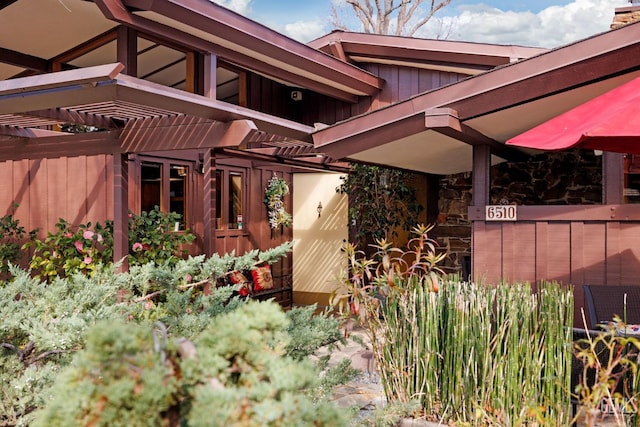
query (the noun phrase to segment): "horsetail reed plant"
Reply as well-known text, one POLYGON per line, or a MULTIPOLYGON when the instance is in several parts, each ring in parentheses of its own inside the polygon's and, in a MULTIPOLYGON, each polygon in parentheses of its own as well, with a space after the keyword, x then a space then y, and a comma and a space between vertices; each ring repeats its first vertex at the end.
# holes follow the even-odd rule
POLYGON ((411 231, 417 236, 408 243, 406 249, 395 248, 385 241, 377 242, 375 256, 370 260, 352 246, 345 249, 349 257, 350 274, 343 277, 342 286, 333 294, 332 301, 365 324, 370 335, 374 354, 387 399, 392 402, 420 402, 423 415, 429 418, 470 425, 499 425, 504 426, 527 425, 568 425, 570 420, 570 375, 573 305, 572 290, 554 283, 541 283, 535 291, 529 284, 505 284, 486 286, 446 279, 437 266, 444 256, 426 233, 431 229, 420 226, 411 231))

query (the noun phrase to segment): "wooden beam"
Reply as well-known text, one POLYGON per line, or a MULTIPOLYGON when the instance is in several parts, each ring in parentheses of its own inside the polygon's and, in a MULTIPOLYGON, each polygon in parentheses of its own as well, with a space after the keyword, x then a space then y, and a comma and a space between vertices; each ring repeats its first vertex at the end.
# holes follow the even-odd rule
POLYGON ((203 55, 203 95, 208 98, 217 99, 217 82, 216 78, 217 70, 217 56, 213 54, 208 53, 203 55))
POLYGON ((620 153, 608 152, 604 152, 602 160, 603 194, 603 204, 609 205, 614 204, 622 204, 624 200, 624 175, 624 155, 620 153))
POLYGON ((0 0, 0 10, 1 10, 16 2, 18 0, 0 0))
POLYGON ((0 135, 12 136, 22 138, 38 138, 56 136, 66 135, 70 135, 70 133, 57 131, 34 128, 23 128, 11 126, 6 126, 0 125, 0 135))
POLYGON ((124 66, 119 63, 111 64, 47 74, 0 81, 0 92, 3 96, 7 95, 20 93, 28 91, 35 91, 48 89, 58 87, 62 85, 66 86, 81 85, 95 85, 97 81, 106 80, 112 80, 123 70, 124 66))
POLYGON ((0 47, 0 62, 23 68, 41 73, 45 73, 50 71, 49 62, 45 59, 0 47))
POLYGON ((138 73, 138 63, 137 40, 137 31, 126 26, 121 26, 116 30, 117 52, 117 61, 123 64, 124 67, 122 72, 133 77, 137 77, 138 73))
POLYGON ((80 125, 92 126, 101 129, 110 129, 121 128, 122 125, 105 116, 84 113, 56 108, 51 108, 51 109, 32 111, 20 115, 22 116, 42 118, 55 120, 64 123, 70 123, 80 125))
POLYGON ((473 147, 473 159, 472 182, 472 206, 484 206, 489 204, 490 196, 490 188, 491 148, 487 145, 477 145, 473 147))
MULTIPOLYGON (((637 223, 640 219, 640 205, 636 204, 614 204, 610 205, 517 205, 517 216, 518 222, 560 222, 564 223, 573 221, 586 222, 590 221, 599 222, 633 222, 637 223)), ((485 222, 485 206, 469 206, 469 220, 474 221, 485 222)))
POLYGON ((96 132, 76 134, 65 134, 58 131, 59 136, 51 136, 47 137, 41 136, 37 138, 18 138, 8 141, 3 141, 0 145, 0 161, 9 160, 53 158, 86 155, 111 154, 120 152, 119 137, 121 131, 114 131, 110 132, 96 132))
POLYGON ((128 271, 128 261, 127 257, 129 252, 128 229, 128 156, 124 154, 115 154, 113 157, 113 210, 113 229, 113 240, 114 244, 113 251, 113 258, 114 262, 118 262, 122 260, 121 271, 128 271))
POLYGON ((234 120, 226 123, 189 116, 179 116, 175 117, 169 117, 133 120, 128 122, 123 132, 122 145, 123 152, 138 153, 156 151, 194 149, 222 147, 240 147, 246 144, 247 137, 256 129, 255 124, 249 120, 234 120))
POLYGON ((217 212, 216 211, 216 202, 217 198, 216 189, 216 166, 214 151, 210 149, 205 151, 203 162, 203 170, 204 174, 203 181, 203 236, 203 250, 205 255, 209 257, 216 253, 216 236, 215 236, 217 212))

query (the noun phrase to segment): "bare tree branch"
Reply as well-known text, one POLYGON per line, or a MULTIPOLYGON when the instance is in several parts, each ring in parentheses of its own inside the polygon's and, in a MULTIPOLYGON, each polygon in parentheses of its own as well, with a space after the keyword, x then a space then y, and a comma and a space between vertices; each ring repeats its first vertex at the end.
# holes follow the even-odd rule
MULTIPOLYGON (((363 26, 363 31, 367 33, 388 34, 392 33, 399 36, 414 36, 418 29, 425 25, 440 10, 451 3, 451 0, 430 0, 430 6, 424 16, 418 16, 422 10, 420 6, 429 3, 424 0, 372 0, 345 0, 363 26), (395 30, 392 32, 392 23, 395 19, 395 30)), ((335 6, 332 6, 334 27, 344 29, 346 27, 341 24, 335 6)))

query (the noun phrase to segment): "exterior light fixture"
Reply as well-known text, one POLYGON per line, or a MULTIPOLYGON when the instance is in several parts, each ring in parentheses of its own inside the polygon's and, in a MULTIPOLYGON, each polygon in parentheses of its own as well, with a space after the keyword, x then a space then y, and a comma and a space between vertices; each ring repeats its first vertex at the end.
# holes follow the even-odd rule
POLYGON ((323 209, 322 203, 320 202, 319 202, 316 211, 317 209, 318 214, 318 218, 322 217, 321 216, 321 213, 323 209))

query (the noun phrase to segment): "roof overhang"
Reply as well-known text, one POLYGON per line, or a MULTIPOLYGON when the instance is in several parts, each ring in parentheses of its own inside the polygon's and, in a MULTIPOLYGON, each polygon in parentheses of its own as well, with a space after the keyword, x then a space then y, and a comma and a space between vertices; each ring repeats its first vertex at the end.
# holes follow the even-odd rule
POLYGON ((313 169, 345 170, 345 163, 335 162, 313 147, 310 134, 315 128, 245 108, 120 74, 123 68, 120 63, 0 81, 0 159, 39 158, 49 156, 92 154, 121 152, 132 153, 187 149, 211 148, 243 156, 253 156, 257 159, 313 169), (95 126, 105 131, 80 134, 71 134, 54 130, 56 125, 68 123, 95 126))
POLYGON ((108 18, 139 30, 176 41, 200 51, 219 55, 228 61, 293 87, 307 88, 348 102, 356 102, 358 96, 369 96, 378 92, 384 83, 381 79, 365 71, 291 39, 208 0, 94 0, 108 18))
MULTIPOLYGON (((38 118, 45 120, 47 125, 66 122, 74 114, 83 117, 100 116, 95 119, 104 124, 106 120, 123 123, 136 118, 165 117, 186 115, 223 122, 238 120, 249 120, 255 123, 259 130, 305 141, 310 141, 311 127, 242 107, 149 82, 118 73, 123 69, 120 63, 35 76, 0 81, 0 117, 10 115, 16 117, 15 123, 19 123, 17 116, 32 117, 36 125, 38 118), (68 115, 58 120, 52 119, 52 109, 66 111, 68 115)), ((34 127, 26 119, 26 127, 34 127)))
POLYGON ((539 48, 478 43, 459 41, 424 39, 374 34, 339 31, 334 31, 307 44, 312 47, 347 61, 359 63, 375 63, 388 64, 472 75, 542 53, 548 49, 539 48))
POLYGON ((506 140, 640 75, 640 22, 609 32, 465 79, 457 83, 424 93, 405 101, 317 130, 313 136, 315 145, 333 157, 382 164, 431 173, 470 171, 472 167, 472 146, 476 143, 488 143, 497 157, 508 159, 517 152, 504 145, 506 140), (446 137, 441 136, 443 132, 424 124, 424 118, 441 107, 453 110, 462 132, 449 125, 446 137), (395 136, 389 129, 395 128, 403 130, 395 136), (441 165, 451 161, 450 167, 444 169, 441 165), (400 126, 414 121, 414 127, 400 126))

